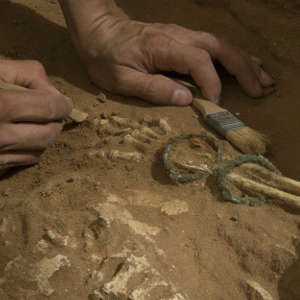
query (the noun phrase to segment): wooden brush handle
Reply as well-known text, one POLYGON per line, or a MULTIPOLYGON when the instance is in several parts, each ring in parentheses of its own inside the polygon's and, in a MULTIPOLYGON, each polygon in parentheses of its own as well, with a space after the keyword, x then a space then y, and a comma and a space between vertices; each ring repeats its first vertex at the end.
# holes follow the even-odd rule
MULTIPOLYGON (((87 113, 81 111, 74 108, 71 112, 69 116, 69 118, 78 123, 80 123, 87 119, 88 115, 87 113)), ((8 90, 23 91, 27 91, 28 89, 24 87, 17 85, 0 81, 0 89, 8 90)))
POLYGON ((193 106, 201 113, 204 118, 205 119, 208 115, 217 113, 227 111, 211 101, 206 100, 199 98, 195 95, 199 94, 195 91, 198 91, 198 87, 191 83, 184 80, 175 79, 175 81, 185 86, 191 90, 192 92, 194 91, 194 95, 192 105, 193 106))
POLYGON ((221 112, 227 111, 211 101, 206 100, 198 98, 194 98, 192 104, 202 115, 204 118, 204 119, 209 115, 221 112))

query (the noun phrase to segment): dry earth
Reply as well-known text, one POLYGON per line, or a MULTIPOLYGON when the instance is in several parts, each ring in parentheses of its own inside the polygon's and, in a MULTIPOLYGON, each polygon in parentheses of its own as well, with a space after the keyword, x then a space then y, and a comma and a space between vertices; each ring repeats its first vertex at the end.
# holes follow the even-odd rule
MULTIPOLYGON (((0 299, 37 300, 49 299, 136 300, 192 300, 269 299, 300 300, 299 216, 273 199, 266 205, 254 208, 223 202, 212 181, 181 185, 172 183, 164 170, 161 157, 163 148, 172 137, 182 134, 197 133, 204 131, 203 123, 191 108, 155 107, 146 104, 137 99, 130 99, 102 93, 88 81, 69 40, 62 14, 56 1, 24 0, 2 1, 0 3, 0 54, 5 57, 38 59, 45 65, 54 84, 74 100, 77 106, 90 114, 89 120, 79 125, 68 123, 54 146, 46 152, 38 166, 12 172, 0 181, 0 299), (134 146, 120 143, 123 133, 114 122, 107 131, 102 129, 111 116, 124 117, 151 127, 159 136, 159 140, 153 140, 140 162, 104 158, 102 154, 113 150, 137 152, 134 146), (167 118, 172 130, 167 134, 152 121, 167 118)), ((236 113, 248 124, 268 134, 272 141, 269 157, 285 174, 300 180, 299 96, 300 58, 300 14, 299 1, 235 0, 222 1, 162 0, 142 1, 119 1, 130 15, 141 20, 177 23, 196 30, 204 30, 226 35, 254 54, 264 59, 266 68, 272 73, 278 83, 277 91, 263 100, 252 100, 243 94, 233 79, 223 73, 224 90, 223 95, 224 106, 236 113)), ((227 143, 222 142, 229 153, 235 153, 227 143)))

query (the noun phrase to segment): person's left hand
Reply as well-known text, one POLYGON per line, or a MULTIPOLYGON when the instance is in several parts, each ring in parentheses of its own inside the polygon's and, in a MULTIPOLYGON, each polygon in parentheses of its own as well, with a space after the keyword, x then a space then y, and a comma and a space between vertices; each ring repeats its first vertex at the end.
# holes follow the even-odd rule
POLYGON ((124 95, 135 96, 157 104, 186 105, 192 101, 192 96, 190 91, 179 83, 159 74, 160 71, 172 71, 190 75, 201 89, 204 97, 215 102, 219 101, 221 93, 221 82, 214 65, 215 60, 221 64, 236 78, 247 94, 253 97, 261 97, 272 89, 273 80, 262 68, 262 61, 228 42, 209 33, 192 31, 176 25, 149 24, 133 21, 126 18, 108 16, 98 24, 82 26, 79 36, 73 38, 86 65, 92 81, 104 89, 124 95))

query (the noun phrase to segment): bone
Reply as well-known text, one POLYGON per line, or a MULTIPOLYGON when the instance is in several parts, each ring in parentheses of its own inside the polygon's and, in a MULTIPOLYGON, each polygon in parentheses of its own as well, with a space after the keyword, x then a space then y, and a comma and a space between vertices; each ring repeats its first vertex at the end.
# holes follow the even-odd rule
POLYGON ((89 114, 87 113, 74 108, 71 112, 69 116, 69 118, 71 118, 74 122, 79 123, 83 122, 84 121, 88 118, 89 114))
POLYGON ((114 122, 118 125, 124 127, 129 127, 135 129, 137 129, 141 127, 141 126, 138 122, 131 120, 127 118, 123 118, 116 116, 112 116, 111 119, 114 122))
POLYGON ((159 119, 159 126, 165 134, 169 134, 173 131, 172 130, 166 119, 162 118, 163 119, 159 119))
POLYGON ((124 138, 124 142, 128 144, 134 145, 137 149, 143 152, 146 152, 148 150, 146 145, 143 143, 135 139, 135 138, 128 134, 124 138))
POLYGON ((125 152, 116 150, 112 150, 109 154, 109 158, 113 160, 121 159, 125 160, 130 161, 140 162, 141 161, 143 157, 141 153, 135 152, 125 152))
POLYGON ((69 241, 69 237, 68 236, 64 236, 59 233, 52 230, 47 229, 45 233, 48 239, 54 244, 58 246, 63 247, 67 246, 69 241))
POLYGON ((150 128, 145 126, 143 126, 140 130, 141 133, 151 138, 156 139, 160 139, 160 135, 158 134, 150 128))
POLYGON ((147 143, 151 143, 151 140, 148 138, 150 137, 148 137, 139 130, 137 129, 135 129, 131 134, 134 138, 143 142, 147 143))
POLYGON ((117 128, 109 124, 105 124, 107 125, 101 126, 103 127, 99 130, 106 134, 113 136, 118 136, 124 134, 122 133, 127 133, 131 131, 133 129, 129 128, 122 128, 124 129, 117 128))
POLYGON ((186 162, 179 162, 175 161, 175 164, 180 167, 189 170, 196 171, 202 173, 206 175, 210 175, 214 173, 213 172, 206 164, 194 165, 192 163, 186 162))
POLYGON ((248 191, 259 193, 261 193, 271 198, 281 200, 282 202, 295 209, 299 212, 300 210, 300 197, 277 189, 257 182, 248 178, 246 178, 234 173, 227 174, 227 178, 230 182, 234 183, 241 188, 248 191))
POLYGON ((280 175, 265 168, 259 165, 248 163, 250 164, 245 164, 241 167, 245 170, 248 171, 250 175, 261 182, 269 185, 276 188, 298 195, 300 195, 300 182, 290 178, 280 175))

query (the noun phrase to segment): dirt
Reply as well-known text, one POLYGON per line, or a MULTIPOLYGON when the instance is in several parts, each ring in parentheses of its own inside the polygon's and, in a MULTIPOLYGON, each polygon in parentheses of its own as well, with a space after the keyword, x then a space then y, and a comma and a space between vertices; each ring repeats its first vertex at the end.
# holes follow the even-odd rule
MULTIPOLYGON (((73 99, 77 107, 89 113, 89 120, 79 125, 68 122, 55 144, 44 154, 40 165, 11 172, 0 181, 0 299, 28 299, 32 300, 53 299, 127 299, 135 300, 152 299, 194 300, 203 299, 272 299, 293 300, 300 299, 299 215, 275 199, 260 207, 241 206, 223 201, 212 176, 208 180, 182 185, 173 183, 162 165, 163 148, 177 135, 204 132, 207 128, 191 108, 159 107, 148 105, 138 99, 124 98, 101 91, 90 83, 70 42, 62 14, 56 1, 16 0, 0 2, 0 54, 5 57, 21 59, 38 59, 44 64, 54 84, 63 92, 73 99), (137 146, 124 141, 127 127, 132 133, 132 121, 152 129, 159 136, 137 146), (140 159, 112 159, 111 150, 135 153, 140 159), (122 126, 112 121, 115 116, 130 119, 131 123, 122 126), (172 130, 166 133, 158 124, 161 118, 166 119, 172 130), (110 130, 103 128, 109 123, 110 130)), ((161 0, 144 1, 128 0, 119 2, 130 15, 137 19, 152 22, 176 23, 196 30, 203 30, 225 35, 253 54, 263 58, 266 68, 276 79, 277 91, 264 99, 254 100, 246 96, 231 77, 222 73, 223 85, 222 104, 250 126, 267 134, 272 141, 268 157, 285 175, 300 180, 299 100, 300 52, 300 1, 260 0, 197 1, 161 0)), ((230 153, 236 153, 226 141, 221 142, 230 153)))

